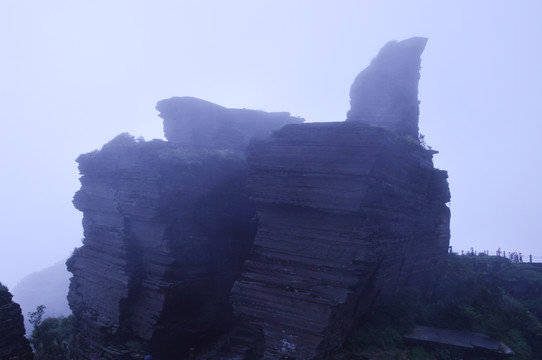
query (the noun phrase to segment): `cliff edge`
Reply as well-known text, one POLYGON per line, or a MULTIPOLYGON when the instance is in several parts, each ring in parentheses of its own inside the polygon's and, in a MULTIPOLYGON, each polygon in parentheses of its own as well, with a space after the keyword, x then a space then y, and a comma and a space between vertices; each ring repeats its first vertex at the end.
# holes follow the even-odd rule
POLYGON ((24 322, 20 306, 12 301, 12 296, 8 289, 0 283, 0 359, 19 360, 30 360, 34 359, 33 353, 28 340, 25 336, 24 322))

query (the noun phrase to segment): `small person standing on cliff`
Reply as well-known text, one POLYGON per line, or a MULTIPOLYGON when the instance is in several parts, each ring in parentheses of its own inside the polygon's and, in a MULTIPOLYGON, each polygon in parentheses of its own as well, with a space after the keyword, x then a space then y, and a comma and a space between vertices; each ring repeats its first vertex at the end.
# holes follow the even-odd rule
POLYGON ((496 252, 497 256, 499 256, 499 258, 501 254, 501 250, 499 247, 498 250, 496 252))

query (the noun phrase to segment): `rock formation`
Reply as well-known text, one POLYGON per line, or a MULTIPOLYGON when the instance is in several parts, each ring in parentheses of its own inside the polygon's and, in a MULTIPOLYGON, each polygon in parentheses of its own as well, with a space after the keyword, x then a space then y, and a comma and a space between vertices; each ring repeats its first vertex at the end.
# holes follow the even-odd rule
POLYGON ((32 360, 34 356, 28 340, 25 336, 25 331, 23 319, 20 306, 12 301, 12 296, 8 289, 0 283, 0 359, 13 360, 32 360))
POLYGON ((392 41, 386 44, 369 66, 358 75, 351 87, 350 93, 351 101, 351 108, 347 114, 347 121, 358 121, 384 127, 388 129, 418 139, 418 119, 419 115, 418 84, 420 76, 420 56, 426 46, 427 38, 414 37, 400 42, 392 41))
POLYGON ((77 340, 76 354, 84 360, 100 356, 106 359, 119 359, 137 350, 151 351, 158 356, 178 356, 212 336, 228 328, 232 314, 228 298, 233 282, 238 275, 255 233, 254 211, 246 193, 246 167, 245 154, 239 150, 250 137, 265 134, 286 121, 299 122, 303 120, 283 114, 277 115, 245 110, 231 110, 194 98, 177 98, 161 101, 158 106, 166 123, 168 142, 156 140, 149 142, 136 141, 128 134, 120 135, 100 150, 80 156, 78 160, 81 177, 81 190, 74 196, 74 206, 83 212, 84 246, 76 250, 68 262, 68 270, 73 273, 68 298, 70 306, 81 327, 77 340), (255 122, 247 131, 217 129, 223 114, 228 126, 241 126, 252 117, 255 122), (225 137, 235 144, 229 149, 224 149, 225 137), (176 129, 182 133, 172 133, 170 129, 176 129), (185 137, 189 127, 192 135, 185 137), (204 133, 209 126, 214 130, 204 133))
POLYGON ((268 136, 274 130, 288 123, 302 123, 304 119, 290 116, 289 112, 277 112, 271 113, 246 109, 228 109, 213 103, 193 97, 175 97, 158 102, 156 108, 163 119, 164 132, 166 139, 171 142, 179 143, 189 146, 220 149, 245 150, 250 140, 254 138, 260 138, 268 136))
POLYGON ((99 356, 106 359, 119 359, 135 349, 167 354, 174 347, 180 355, 184 347, 197 345, 199 341, 222 329, 230 314, 227 296, 233 282, 238 275, 248 242, 252 241, 254 225, 250 222, 254 215, 245 192, 246 165, 243 156, 233 151, 189 151, 175 144, 160 141, 138 142, 126 135, 121 135, 98 151, 78 158, 82 187, 74 199, 74 205, 84 213, 84 246, 76 251, 68 262, 68 268, 74 275, 70 286, 69 303, 82 328, 77 340, 79 355, 83 360, 99 356))
POLYGON ((449 200, 446 172, 433 169, 431 152, 410 140, 379 127, 372 127, 356 122, 287 125, 267 140, 253 143, 249 150, 248 161, 249 165, 248 184, 251 201, 256 205, 259 219, 258 232, 244 272, 233 288, 234 309, 264 334, 265 359, 275 359, 285 356, 298 359, 310 359, 323 356, 330 350, 340 345, 348 332, 375 301, 383 300, 405 286, 419 286, 431 284, 433 270, 444 261, 449 241, 449 211, 446 204, 449 200))
POLYGON ((391 42, 386 45, 368 68, 361 72, 352 85, 351 104, 347 122, 286 125, 266 140, 253 141, 248 153, 248 183, 250 198, 258 212, 259 226, 250 257, 245 264, 245 270, 231 292, 234 309, 247 320, 248 324, 262 333, 265 359, 285 357, 300 359, 323 358, 343 341, 345 336, 369 309, 374 302, 384 300, 405 286, 423 287, 433 282, 433 272, 444 260, 449 240, 449 210, 446 204, 450 199, 446 172, 433 168, 431 151, 426 149, 418 142, 418 108, 417 89, 421 54, 427 39, 414 38, 399 43, 391 42))
POLYGON ((346 122, 306 123, 285 113, 268 113, 243 109, 228 109, 194 98, 174 98, 158 102, 167 141, 142 142, 122 134, 98 151, 80 156, 81 189, 74 198, 74 205, 83 212, 84 244, 68 261, 68 270, 73 273, 68 299, 80 329, 75 352, 80 359, 130 359, 150 351, 157 360, 187 356, 194 347, 193 357, 201 359, 322 359, 330 356, 373 304, 386 299, 405 286, 430 286, 435 268, 445 259, 449 238, 449 194, 446 172, 433 168, 432 157, 435 152, 425 149, 418 139, 418 107, 417 90, 421 53, 427 40, 416 38, 386 45, 371 65, 356 78, 351 90, 351 108, 346 122))

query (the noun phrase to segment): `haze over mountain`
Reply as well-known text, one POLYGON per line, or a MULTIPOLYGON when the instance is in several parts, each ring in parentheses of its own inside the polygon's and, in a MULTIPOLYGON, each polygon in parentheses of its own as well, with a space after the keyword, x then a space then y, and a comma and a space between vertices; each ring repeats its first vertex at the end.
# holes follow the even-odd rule
POLYGON ((429 38, 423 58, 423 76, 420 82, 420 130, 429 145, 441 153, 435 156, 435 166, 449 171, 452 197, 451 244, 456 249, 520 251, 540 256, 539 204, 542 200, 542 190, 538 184, 542 166, 538 158, 542 148, 539 138, 542 114, 542 49, 538 45, 542 27, 542 2, 536 1, 455 2, 414 1, 344 2, 284 1, 262 2, 238 1, 179 2, 175 1, 95 1, 87 3, 56 0, 44 2, 23 0, 2 2, 0 6, 0 40, 3 55, 0 59, 0 107, 5 136, 0 146, 4 162, 1 192, 3 202, 0 232, 0 280, 11 288, 22 278, 69 256, 82 242, 81 214, 70 203, 79 186, 76 157, 97 148, 124 131, 149 139, 162 137, 161 121, 154 108, 157 101, 175 96, 196 96, 232 109, 244 107, 274 112, 288 111, 309 121, 344 121, 348 107, 348 90, 352 80, 387 40, 423 36, 429 38))
POLYGON ((40 271, 28 275, 15 285, 11 291, 13 295, 13 300, 21 306, 22 312, 25 319, 25 326, 27 334, 31 334, 32 326, 29 321, 28 313, 36 311, 37 306, 41 305, 45 305, 44 317, 56 317, 69 315, 71 311, 68 305, 67 298, 70 274, 66 268, 65 261, 61 261, 40 271))

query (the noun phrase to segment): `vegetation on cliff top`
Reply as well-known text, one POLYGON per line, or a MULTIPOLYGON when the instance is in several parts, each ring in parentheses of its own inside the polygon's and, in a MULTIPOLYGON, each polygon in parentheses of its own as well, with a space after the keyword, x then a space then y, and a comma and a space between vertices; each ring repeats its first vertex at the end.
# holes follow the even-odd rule
POLYGON ((239 151, 224 149, 222 150, 210 149, 203 147, 186 146, 157 139, 146 141, 142 138, 136 138, 128 133, 121 133, 104 145, 101 149, 80 155, 77 159, 81 173, 85 173, 87 168, 92 165, 95 161, 107 161, 112 156, 132 156, 143 159, 148 159, 151 163, 158 163, 163 164, 169 167, 174 166, 192 166, 201 167, 203 161, 222 160, 232 160, 244 163, 246 158, 243 153, 239 151))
POLYGON ((30 337, 30 341, 34 352, 34 356, 35 360, 52 360, 71 359, 70 351, 76 331, 74 324, 74 319, 73 315, 66 317, 50 318, 42 319, 45 309, 45 305, 39 305, 34 312, 28 313, 30 323, 34 326, 33 330, 30 337))
POLYGON ((367 350, 379 359, 455 359, 459 357, 466 359, 479 359, 478 355, 469 355, 469 351, 453 350, 435 347, 422 349, 405 343, 402 336, 417 325, 422 325, 483 333, 508 345, 516 353, 511 359, 542 359, 542 268, 536 264, 514 264, 504 258, 481 255, 477 256, 471 255, 464 256, 450 255, 430 298, 422 300, 415 289, 406 291, 367 316, 360 327, 344 346, 337 358, 343 359, 367 359, 367 350))

